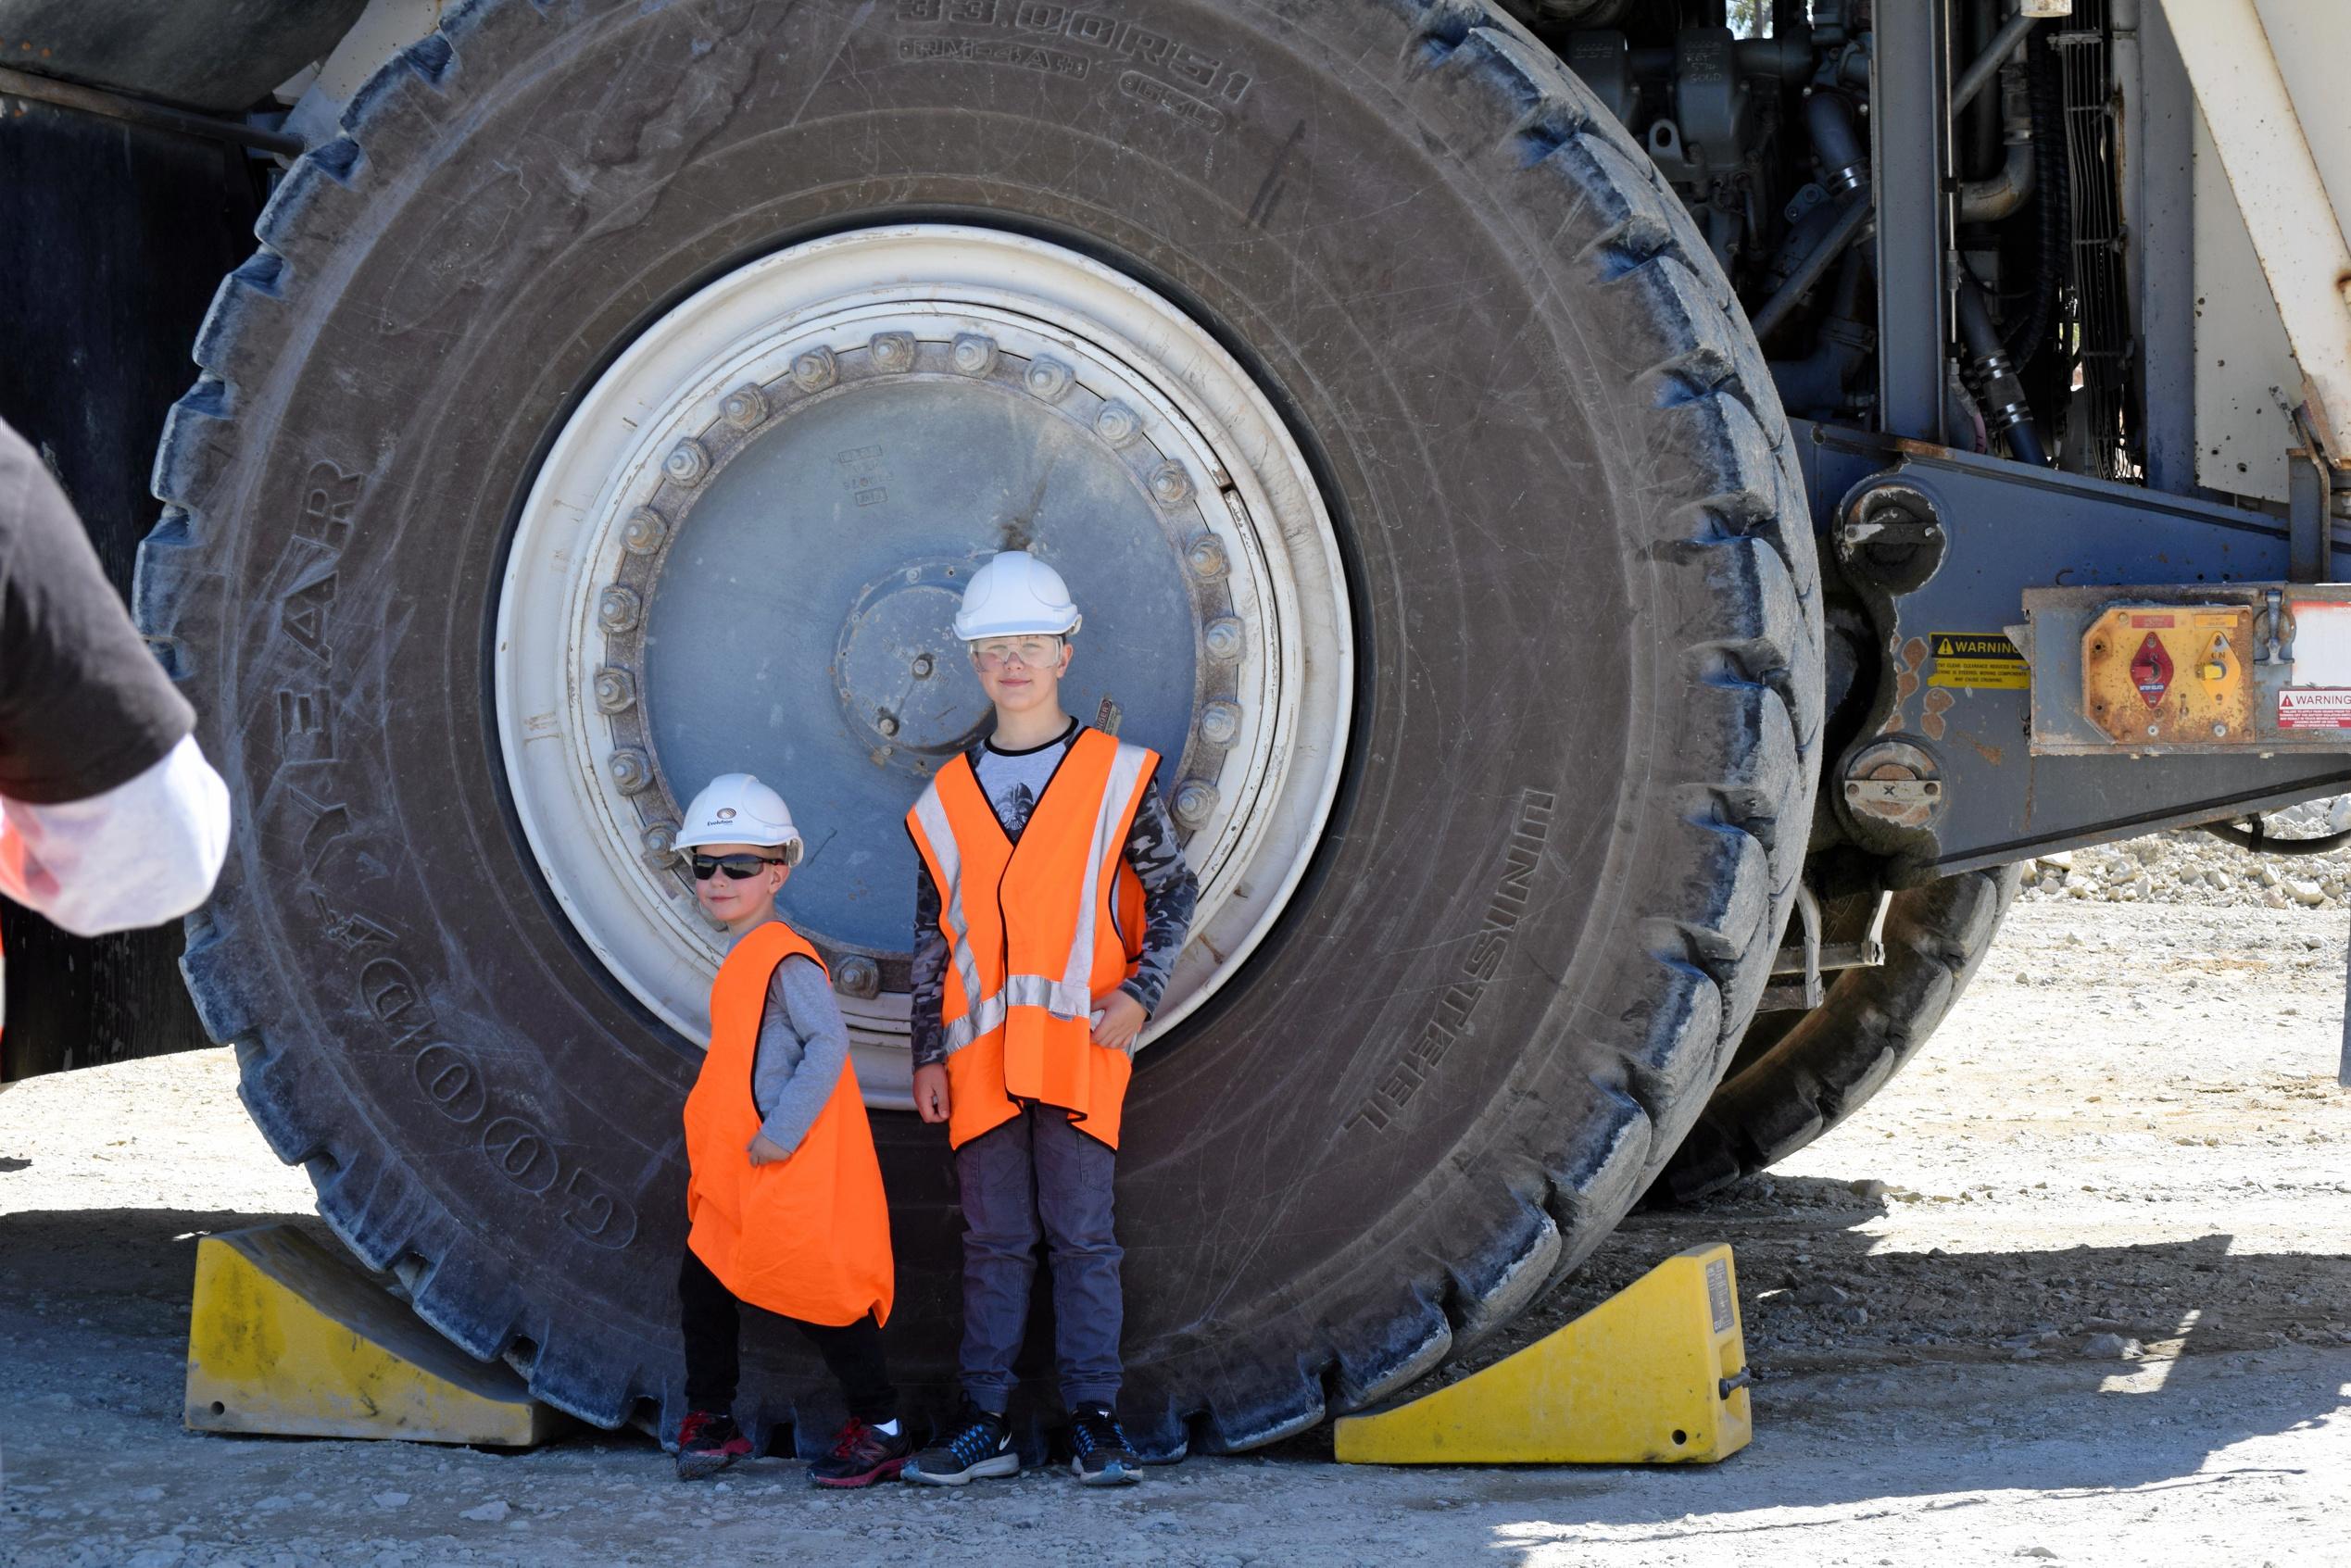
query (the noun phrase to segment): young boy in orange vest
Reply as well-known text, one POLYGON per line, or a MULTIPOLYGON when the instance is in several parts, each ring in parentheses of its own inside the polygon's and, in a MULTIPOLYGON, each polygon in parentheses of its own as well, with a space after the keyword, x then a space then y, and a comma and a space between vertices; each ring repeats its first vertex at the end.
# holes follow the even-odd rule
POLYGON ((1113 1169, 1131 1054, 1183 944, 1198 892, 1153 782, 1159 756, 1071 720, 1057 698, 1080 618, 1059 574, 1024 551, 998 554, 974 573, 955 622, 996 715, 992 737, 942 768, 907 819, 922 862, 912 977, 913 1097, 925 1122, 948 1123, 966 1230, 961 1371, 965 1404, 957 1423, 903 1469, 905 1480, 951 1486, 1018 1473, 1006 1412, 1026 1319, 1039 1228, 1050 1248, 1061 1392, 1071 1415, 1072 1471, 1087 1485, 1131 1484, 1140 1471, 1116 1418, 1123 1309, 1113 1216, 1113 1169))
POLYGON ((783 1316, 813 1344, 843 1388, 849 1416, 830 1452, 811 1466, 816 1485, 855 1488, 896 1475, 912 1448, 899 1423, 880 1336, 895 1287, 886 1199, 845 1030, 822 959, 775 911, 774 902, 802 846, 782 797, 748 774, 720 776, 693 800, 676 844, 690 852, 699 906, 726 929, 732 945, 712 987, 710 1045, 685 1110, 690 1230, 679 1284, 688 1411, 679 1430, 676 1467, 682 1480, 709 1476, 750 1453, 750 1444, 733 1420, 742 1303, 783 1316))

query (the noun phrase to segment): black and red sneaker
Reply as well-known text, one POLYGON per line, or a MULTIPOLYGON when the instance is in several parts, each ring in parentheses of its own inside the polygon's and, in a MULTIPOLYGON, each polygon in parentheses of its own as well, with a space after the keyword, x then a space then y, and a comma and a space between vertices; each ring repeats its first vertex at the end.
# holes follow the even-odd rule
POLYGON ((811 1464, 810 1475, 816 1486, 841 1488, 861 1487, 897 1478, 912 1453, 911 1442, 902 1424, 897 1433, 887 1434, 853 1417, 843 1425, 830 1452, 811 1464))
POLYGON ((750 1440, 741 1433, 730 1414, 698 1410, 689 1411, 680 1425, 675 1468, 680 1480, 698 1480, 720 1472, 753 1452, 750 1440))

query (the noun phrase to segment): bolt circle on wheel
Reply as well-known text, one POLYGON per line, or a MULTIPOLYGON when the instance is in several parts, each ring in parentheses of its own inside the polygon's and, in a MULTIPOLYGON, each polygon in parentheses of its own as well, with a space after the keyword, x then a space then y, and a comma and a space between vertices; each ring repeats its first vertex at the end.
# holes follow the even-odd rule
POLYGON ((839 986, 871 1104, 911 1106, 904 1046, 915 859, 896 824, 936 768, 986 734, 988 708, 949 625, 970 573, 997 548, 1030 547, 1058 566, 1088 615, 1064 698, 1083 717, 1160 751, 1178 778, 1174 812, 1202 887, 1190 947, 1145 1041, 1178 1023, 1247 960, 1302 873, 1336 790, 1352 696, 1351 618, 1335 533, 1301 453, 1244 370, 1178 308, 1133 281, 1056 245, 966 225, 859 230, 789 248, 718 279, 653 323, 590 389, 558 435, 517 522, 497 612, 497 721, 516 811, 561 907, 617 980, 681 1034, 707 1037, 707 989, 723 950, 680 864, 649 866, 641 836, 717 772, 756 764, 819 829, 782 897, 783 910, 842 973, 879 972, 878 986, 839 986), (1198 492, 1192 471, 1220 475, 1215 490, 1198 492))

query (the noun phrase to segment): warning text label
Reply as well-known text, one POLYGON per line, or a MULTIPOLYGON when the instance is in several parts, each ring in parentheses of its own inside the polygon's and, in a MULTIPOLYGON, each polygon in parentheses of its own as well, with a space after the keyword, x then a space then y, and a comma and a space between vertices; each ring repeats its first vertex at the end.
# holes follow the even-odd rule
POLYGON ((2351 688, 2289 687, 2279 692, 2277 712, 2278 726, 2282 729, 2351 730, 2351 688))
POLYGON ((1931 668, 1927 683, 1931 686, 1979 689, 2027 689, 2030 685, 2030 668, 2020 652, 2005 634, 1994 633, 1937 633, 1931 635, 1931 668))

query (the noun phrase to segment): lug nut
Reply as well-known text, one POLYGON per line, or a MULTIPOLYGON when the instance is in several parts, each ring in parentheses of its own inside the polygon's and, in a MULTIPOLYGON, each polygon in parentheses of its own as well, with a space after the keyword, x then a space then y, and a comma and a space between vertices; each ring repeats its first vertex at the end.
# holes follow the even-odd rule
POLYGON ((1190 570, 1199 577, 1212 579, 1223 575, 1227 566, 1227 556, 1223 543, 1213 534, 1203 534, 1195 538, 1187 547, 1186 561, 1190 570))
POLYGON ((1025 383, 1031 394, 1047 402, 1058 402, 1068 391, 1074 381, 1074 373, 1068 365, 1049 358, 1040 358, 1031 362, 1025 375, 1025 383))
POLYGON ((1211 621, 1204 629, 1203 638, 1206 648, 1212 658, 1226 661, 1237 659, 1244 649, 1244 629, 1238 618, 1227 616, 1211 621))
POLYGON ((597 622, 609 634, 623 634, 635 629, 641 620, 642 605, 638 595, 629 588, 617 585, 606 588, 598 598, 597 622))
POLYGON ((911 369, 914 363, 916 344, 912 334, 901 332, 887 332, 875 334, 869 340, 868 349, 871 361, 876 370, 886 372, 901 372, 911 369))
POLYGON ((998 346, 992 339, 981 334, 964 333, 955 337, 950 353, 950 362, 956 371, 969 376, 977 377, 987 375, 994 367, 998 358, 998 346))
POLYGON ((632 795, 642 791, 653 782, 653 774, 649 759, 644 751, 636 748, 622 748, 613 752, 607 767, 615 784, 625 795, 632 795))
POLYGON ((804 391, 813 393, 832 384, 836 378, 837 370, 834 355, 828 347, 820 346, 798 355, 793 361, 792 373, 795 383, 804 391))
POLYGON ((1242 715, 1238 705, 1230 701, 1217 700, 1205 705, 1200 715, 1199 729, 1203 739, 1215 746, 1229 746, 1238 734, 1242 715))
POLYGON ((1123 447, 1137 438, 1140 432, 1140 421, 1134 410, 1121 403, 1109 401, 1095 413, 1094 427, 1100 436, 1114 447, 1123 447))
POLYGON ((664 822, 649 825, 641 833, 642 860, 649 867, 656 870, 665 869, 675 862, 677 856, 675 843, 676 824, 664 822))
POLYGON ((1173 813, 1179 822, 1188 826, 1199 826, 1214 809, 1218 801, 1218 793, 1206 781, 1188 780, 1177 788, 1173 804, 1173 813))
POLYGON ((764 395, 758 386, 747 384, 729 394, 721 406, 722 416, 727 423, 738 429, 748 429, 757 426, 768 417, 769 408, 764 395))
POLYGON ((609 715, 616 715, 625 711, 635 705, 635 696, 633 675, 629 671, 615 666, 597 670, 593 682, 594 698, 599 710, 609 715))
POLYGON ((681 440, 664 459, 663 470, 671 478, 683 484, 696 484, 709 473, 710 465, 708 452, 698 440, 691 437, 681 440))
POLYGON ((624 547, 629 553, 640 555, 649 554, 658 549, 666 537, 669 526, 667 521, 657 511, 650 508, 638 508, 632 512, 623 526, 622 540, 624 547))
POLYGON ((860 999, 871 999, 878 996, 880 988, 880 972, 874 961, 867 957, 853 955, 840 960, 835 971, 835 986, 842 994, 860 999))
POLYGON ((1188 474, 1180 463, 1170 460, 1160 465, 1153 472, 1150 481, 1150 487, 1154 497, 1163 505, 1171 507, 1180 504, 1191 495, 1193 487, 1188 474))

